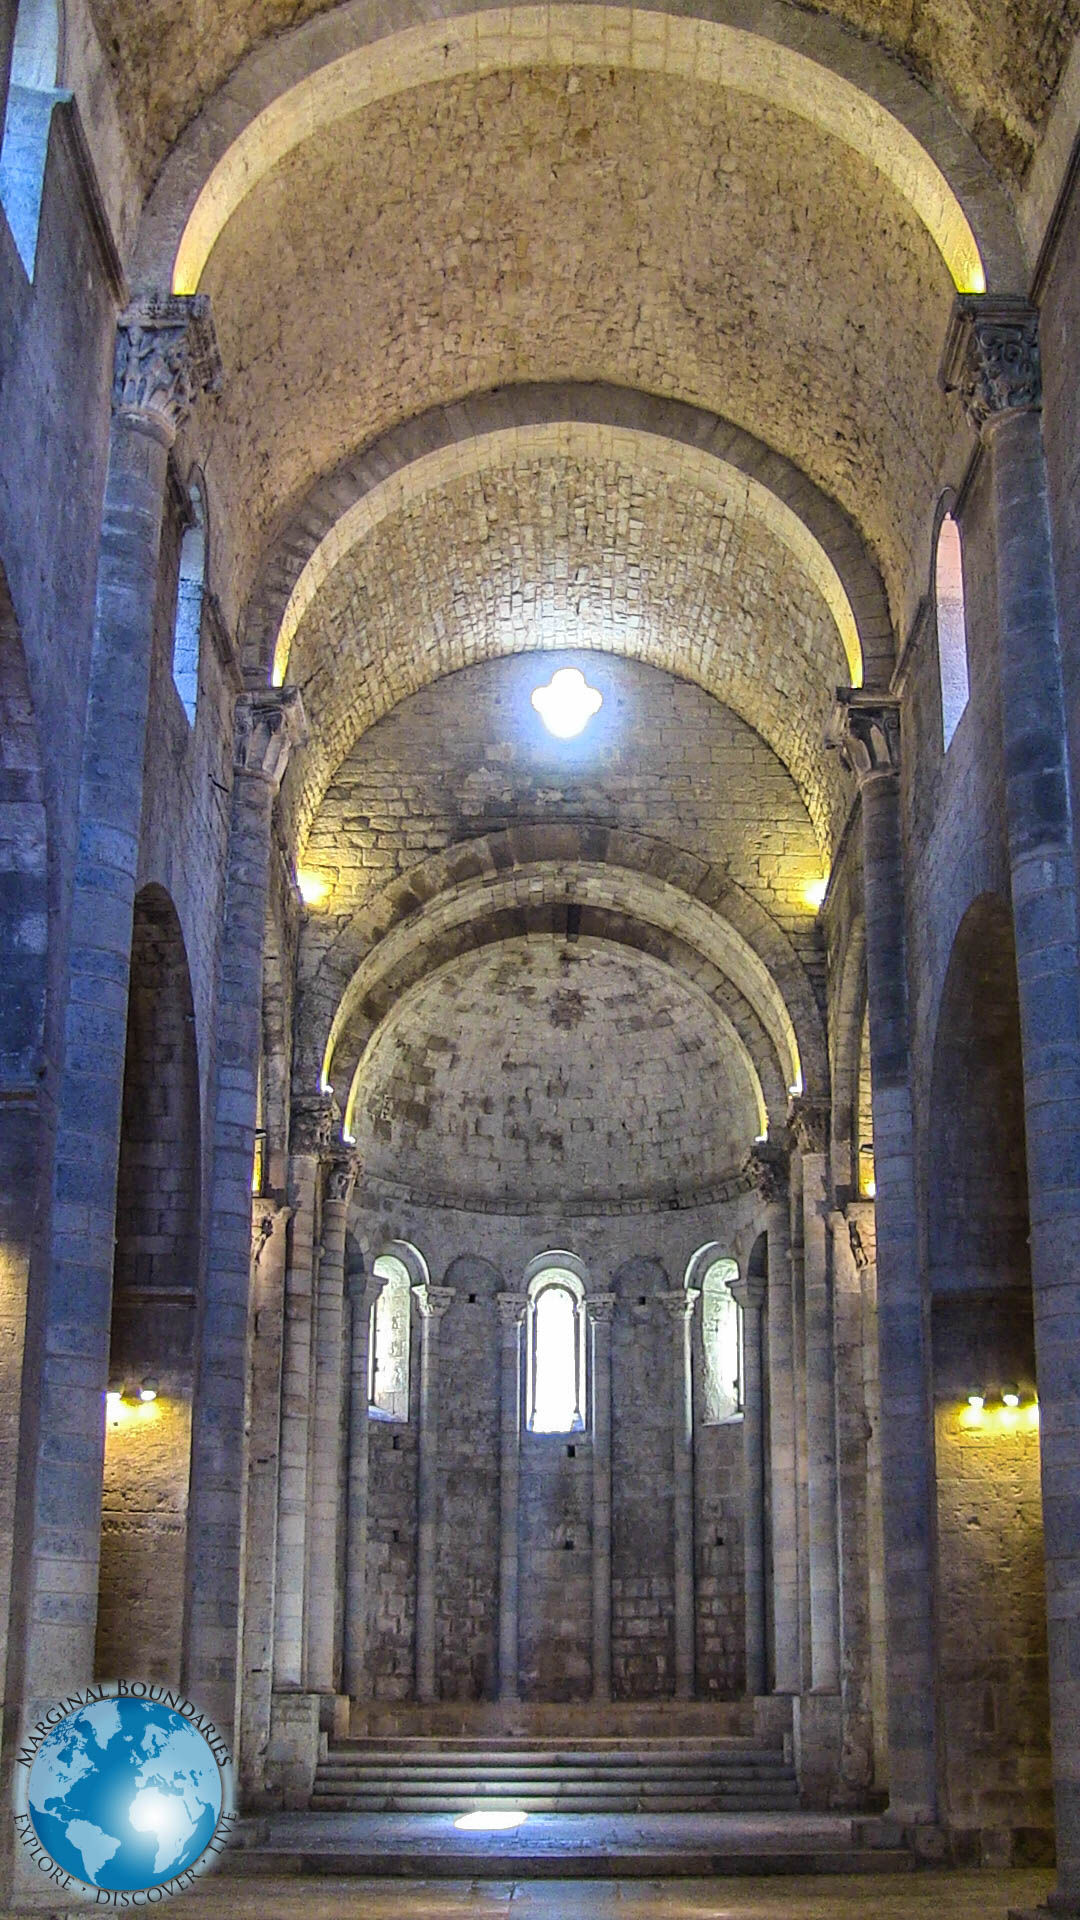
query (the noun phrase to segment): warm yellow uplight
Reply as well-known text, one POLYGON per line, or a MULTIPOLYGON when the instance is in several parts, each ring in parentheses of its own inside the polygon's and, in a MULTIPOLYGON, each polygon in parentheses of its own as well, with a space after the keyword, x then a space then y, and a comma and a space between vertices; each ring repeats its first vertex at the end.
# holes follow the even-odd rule
POLYGON ((865 1197, 872 1199, 876 1198, 876 1180, 872 1177, 865 1179, 864 1190, 865 1197))
POLYGON ((827 876, 810 881, 804 889, 804 898, 807 904, 816 911, 820 908, 824 901, 828 890, 829 881, 827 876))
POLYGON ((968 1407, 974 1410, 978 1411, 983 1409, 985 1405, 985 1396, 980 1393, 972 1393, 968 1395, 967 1402, 968 1407))
POLYGON ((330 893, 330 883, 322 876, 310 870, 298 870, 296 878, 298 889, 306 907, 316 908, 324 904, 330 893))

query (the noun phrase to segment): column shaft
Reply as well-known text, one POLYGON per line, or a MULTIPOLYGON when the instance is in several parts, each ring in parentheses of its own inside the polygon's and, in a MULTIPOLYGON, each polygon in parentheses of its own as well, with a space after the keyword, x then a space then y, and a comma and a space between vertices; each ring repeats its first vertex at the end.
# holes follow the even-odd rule
POLYGON ((345 1245, 348 1211, 356 1170, 352 1155, 344 1154, 331 1161, 322 1216, 322 1253, 319 1263, 315 1323, 314 1390, 311 1420, 311 1476, 307 1538, 308 1571, 307 1582, 307 1684, 310 1690, 327 1694, 336 1692, 335 1626, 339 1557, 339 1535, 345 1245))
POLYGON ((294 1100, 290 1128, 289 1197, 293 1209, 285 1283, 278 1525, 278 1552, 274 1655, 274 1689, 301 1690, 306 1679, 305 1638, 306 1541, 308 1509, 315 1242, 322 1162, 329 1152, 334 1107, 330 1096, 317 1095, 294 1100))
POLYGON ((143 793, 144 752, 168 452, 196 390, 217 377, 208 301, 177 299, 133 307, 118 331, 112 431, 103 512, 71 907, 71 943, 55 1148, 52 1248, 27 1354, 26 1404, 39 1412, 25 1550, 28 1588, 25 1624, 25 1712, 28 1718, 92 1676, 97 1602, 104 1440, 104 1397, 108 1376, 113 1259, 132 924, 143 793))
POLYGON ((826 1195, 826 1162, 823 1152, 802 1152, 806 1396, 811 1652, 811 1685, 814 1691, 835 1692, 839 1685, 839 1601, 837 1551, 836 1452, 832 1306, 827 1257, 826 1224, 823 1211, 826 1195))
POLYGON ((770 1473, 772 1551, 774 1655, 774 1689, 780 1693, 797 1693, 800 1689, 798 1565, 798 1524, 796 1483, 794 1355, 790 1250, 789 1203, 786 1185, 769 1197, 766 1215, 768 1284, 770 1473))
POLYGON ((876 1197, 881 1443, 882 1532, 885 1562, 890 1812, 901 1821, 932 1822, 937 1812, 934 1636, 932 1609, 932 1432, 921 1282, 918 1263, 913 1130, 909 1069, 903 878, 899 778, 899 711, 892 696, 844 691, 829 733, 859 777, 861 794, 876 1197))
POLYGON ((1080 1912, 1080 1557, 1077 1553, 1077 1515, 1080 1510, 1080 1321, 1076 1306, 1080 1285, 1080 983, 1076 851, 1068 762, 1068 740, 1045 458, 1041 428, 1041 383, 1037 313, 1021 297, 958 297, 943 369, 947 385, 960 386, 969 415, 988 446, 994 501, 1000 676, 1008 832, 1022 1046, 1029 1215, 1038 1383, 1052 1741, 1059 1891, 1050 1901, 1080 1912))
POLYGON ((699 1293, 695 1288, 661 1295, 672 1321, 672 1400, 673 1408, 675 1696, 682 1699, 692 1699, 695 1687, 695 1617, 693 1435, 691 1356, 691 1321, 699 1293))
POLYGON ((438 1448, 439 1436, 439 1330, 442 1318, 454 1296, 454 1288, 424 1286, 414 1288, 422 1319, 420 1403, 419 1420, 417 1581, 416 1592, 416 1697, 420 1703, 433 1703, 437 1697, 436 1668, 436 1601, 439 1474, 438 1448))
POLYGON ((254 1201, 251 1378, 250 1399, 250 1448, 245 1527, 247 1549, 245 1558, 239 1772, 242 1793, 247 1801, 262 1788, 265 1756, 270 1733, 276 1557, 282 1339, 288 1210, 277 1197, 254 1201))
POLYGON ((611 1324, 615 1295, 591 1296, 586 1303, 592 1328, 592 1640, 592 1663, 593 1699, 601 1703, 611 1700, 611 1560, 612 1536, 611 1427, 611 1324))
POLYGON ((746 1278, 733 1283, 730 1290, 742 1309, 743 1359, 744 1574, 744 1623, 747 1696, 754 1699, 766 1691, 764 1415, 762 1349, 762 1310, 766 1291, 762 1281, 746 1278))
POLYGON ((503 1294, 498 1297, 501 1335, 499 1624, 499 1700, 516 1700, 518 1692, 518 1589, 519 1571, 518 1526, 520 1463, 521 1387, 520 1331, 526 1304, 518 1295, 503 1294))
POLYGON ((217 1011, 217 1050, 208 1266, 198 1326, 188 1519, 188 1582, 183 1673, 188 1690, 231 1738, 238 1709, 244 1503, 247 1458, 245 1411, 250 1330, 252 1187, 261 1032, 262 980, 273 804, 293 740, 303 735, 302 709, 293 689, 245 697, 239 702, 222 943, 224 956, 217 1011))
POLYGON ((343 1687, 350 1700, 366 1698, 371 1690, 366 1663, 368 1594, 367 1587, 368 1498, 369 1470, 370 1342, 372 1314, 385 1281, 360 1274, 350 1277, 351 1320, 346 1521, 346 1574, 343 1687))

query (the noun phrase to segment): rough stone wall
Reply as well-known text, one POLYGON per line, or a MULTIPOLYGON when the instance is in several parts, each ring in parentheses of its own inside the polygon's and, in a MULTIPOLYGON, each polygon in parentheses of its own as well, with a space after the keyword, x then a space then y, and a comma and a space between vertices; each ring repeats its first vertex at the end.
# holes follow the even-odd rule
POLYGON ((417 1194, 509 1209, 559 1201, 579 1209, 622 1197, 656 1204, 710 1189, 739 1170, 758 1128, 756 1088, 710 1005, 667 968, 605 942, 584 938, 569 944, 513 939, 439 969, 395 1007, 366 1056, 353 1126, 365 1168, 373 1178, 391 1179, 417 1194))
POLYGON ((1078 450, 1080 439, 1075 371, 1075 344, 1080 335, 1080 195, 1074 182, 1040 299, 1040 338, 1044 386, 1043 432, 1051 491, 1051 514, 1064 673, 1070 735, 1073 793, 1080 794, 1080 486, 1078 482, 1078 450))
POLYGON ((445 1357, 439 1376, 440 1551, 436 1603, 436 1666, 441 1697, 457 1701, 489 1699, 497 1685, 498 1607, 500 1371, 500 1333, 495 1301, 500 1276, 488 1261, 463 1258, 451 1264, 444 1283, 455 1288, 457 1296, 440 1323, 440 1353, 445 1357))
POLYGON ((522 1434, 519 1516, 520 1587, 519 1664, 521 1692, 526 1701, 587 1700, 591 1690, 591 1533, 592 1449, 587 1435, 539 1434, 522 1434))
POLYGON ((817 951, 804 887, 818 874, 820 857, 804 804, 780 761, 748 725, 693 684, 635 661, 584 652, 513 656, 471 667, 407 698, 357 742, 343 762, 313 827, 305 858, 309 866, 334 884, 334 897, 305 934, 304 972, 310 974, 340 912, 357 907, 367 894, 441 847, 527 822, 590 821, 662 838, 728 870, 777 920, 805 959, 812 962, 817 951), (578 740, 556 742, 530 705, 531 692, 567 664, 577 664, 604 696, 604 705, 578 740))
POLYGON ((411 1332, 410 1415, 408 1423, 369 1421, 368 1565, 368 1651, 375 1700, 404 1700, 414 1697, 415 1661, 416 1547, 420 1327, 419 1314, 414 1310, 411 1332))
MULTIPOLYGON (((404 1240, 419 1248, 435 1281, 458 1289, 440 1327, 440 1489, 437 1603, 437 1685, 441 1699, 469 1700, 494 1694, 498 1587, 498 1509, 499 1327, 491 1303, 495 1292, 521 1290, 527 1265, 545 1251, 572 1251, 586 1264, 590 1290, 618 1295, 612 1331, 613 1675, 616 1698, 670 1697, 674 1686, 672 1324, 656 1295, 680 1284, 692 1257, 707 1241, 730 1247, 755 1217, 756 1196, 742 1195, 723 1208, 545 1221, 417 1206, 370 1181, 353 1204, 352 1230, 369 1264, 390 1241, 404 1240)), ((519 1513, 520 1589, 520 1686, 525 1699, 586 1699, 591 1691, 591 1438, 585 1434, 522 1435, 519 1513)), ((419 1341, 415 1322, 409 1426, 372 1423, 370 1431, 371 1653, 376 1699, 412 1697, 419 1341)), ((743 1685, 741 1424, 695 1430, 699 1691, 705 1697, 738 1698, 743 1685)), ((701 1354, 694 1343, 695 1406, 701 1403, 701 1354)))

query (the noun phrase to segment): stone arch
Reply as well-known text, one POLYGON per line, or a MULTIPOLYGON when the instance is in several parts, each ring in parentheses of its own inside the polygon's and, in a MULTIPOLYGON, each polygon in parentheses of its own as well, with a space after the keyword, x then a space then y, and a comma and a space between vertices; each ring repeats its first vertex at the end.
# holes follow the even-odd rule
POLYGON ((930 230, 959 286, 1014 286, 1023 280, 1023 261, 1014 219, 1003 192, 946 106, 919 84, 885 50, 846 31, 841 23, 773 0, 755 10, 753 32, 745 30, 743 10, 728 0, 685 22, 676 11, 654 35, 634 27, 630 10, 559 8, 554 18, 538 9, 487 7, 428 24, 415 0, 401 0, 373 31, 363 0, 353 0, 250 55, 195 120, 163 169, 145 214, 136 257, 139 279, 172 280, 176 292, 194 291, 218 233, 254 181, 309 130, 364 101, 420 82, 443 73, 553 60, 695 73, 788 107, 855 147, 885 174, 930 230))
MULTIPOLYGON (((342 1097, 345 1133, 350 1136, 365 1054, 385 1019, 394 1011, 403 994, 464 954, 528 934, 543 933, 557 937, 566 925, 566 913, 524 897, 522 904, 496 907, 469 917, 413 946, 400 963, 366 985, 367 990, 351 1004, 351 1017, 334 1061, 335 1081, 342 1097)), ((577 907, 576 937, 596 938, 632 948, 678 971, 690 988, 707 998, 756 1087, 763 1122, 770 1113, 775 1121, 785 1111, 787 1095, 782 1069, 766 1030, 719 969, 709 964, 684 941, 633 916, 597 907, 577 907)))
POLYGON ((685 402, 604 383, 525 383, 469 396, 451 406, 436 406, 396 427, 315 481, 269 550, 243 615, 243 655, 246 672, 270 673, 281 637, 298 623, 305 581, 311 583, 340 557, 341 527, 389 479, 403 480, 422 466, 497 435, 556 425, 600 428, 667 442, 745 488, 755 510, 778 528, 790 521, 786 537, 831 605, 855 679, 886 685, 893 663, 893 631, 883 584, 859 532, 849 517, 788 459, 733 423, 685 402))
MULTIPOLYGON (((801 1073, 805 1091, 820 1099, 828 1085, 828 1066, 820 1016, 806 970, 788 939, 769 914, 724 872, 688 853, 643 835, 600 826, 536 825, 474 838, 419 863, 381 892, 335 934, 304 989, 297 1040, 297 1074, 304 1087, 328 1072, 350 1001, 364 989, 352 986, 375 949, 394 934, 398 944, 385 950, 395 965, 417 937, 438 926, 436 912, 467 920, 480 892, 465 901, 466 888, 489 889, 503 876, 517 875, 524 887, 526 868, 551 868, 550 899, 617 902, 611 888, 621 883, 620 905, 633 906, 638 918, 676 931, 727 974, 770 1035, 791 1086, 801 1073)), ((506 894, 505 905, 517 905, 512 894, 506 894)))
POLYGON ((135 896, 117 1198, 117 1224, 110 1354, 110 1395, 106 1432, 96 1668, 102 1676, 134 1671, 161 1682, 178 1682, 181 1649, 194 1368, 194 1338, 200 1234, 200 1159, 199 1078, 191 981, 182 929, 172 900, 161 886, 148 885, 135 896))
POLYGON ((977 1819, 984 1794, 998 1825, 1010 1825, 1009 1801, 1017 1778, 1050 1777, 1042 1527, 1024 1131, 1023 1076, 1015 953, 1010 909, 1001 897, 985 892, 968 907, 954 939, 938 1013, 926 1147, 937 1507, 938 1690, 947 1818, 957 1828, 977 1819))
POLYGON ((63 13, 61 0, 19 0, 16 12, 9 83, 0 146, 0 199, 27 277, 33 279, 52 110, 59 96, 56 91, 62 56, 63 13))

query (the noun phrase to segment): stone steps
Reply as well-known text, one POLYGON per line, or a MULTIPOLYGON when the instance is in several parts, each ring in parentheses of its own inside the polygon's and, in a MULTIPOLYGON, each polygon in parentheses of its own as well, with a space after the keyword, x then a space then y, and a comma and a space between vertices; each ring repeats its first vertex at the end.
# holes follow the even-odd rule
POLYGON ((486 1806, 494 1809, 518 1808, 527 1813, 680 1813, 779 1811, 798 1809, 799 1797, 794 1771, 779 1750, 756 1747, 750 1741, 709 1742, 703 1739, 685 1742, 643 1740, 631 1747, 625 1740, 577 1747, 551 1741, 378 1742, 359 1740, 334 1744, 318 1768, 311 1803, 312 1812, 458 1814, 486 1806))

